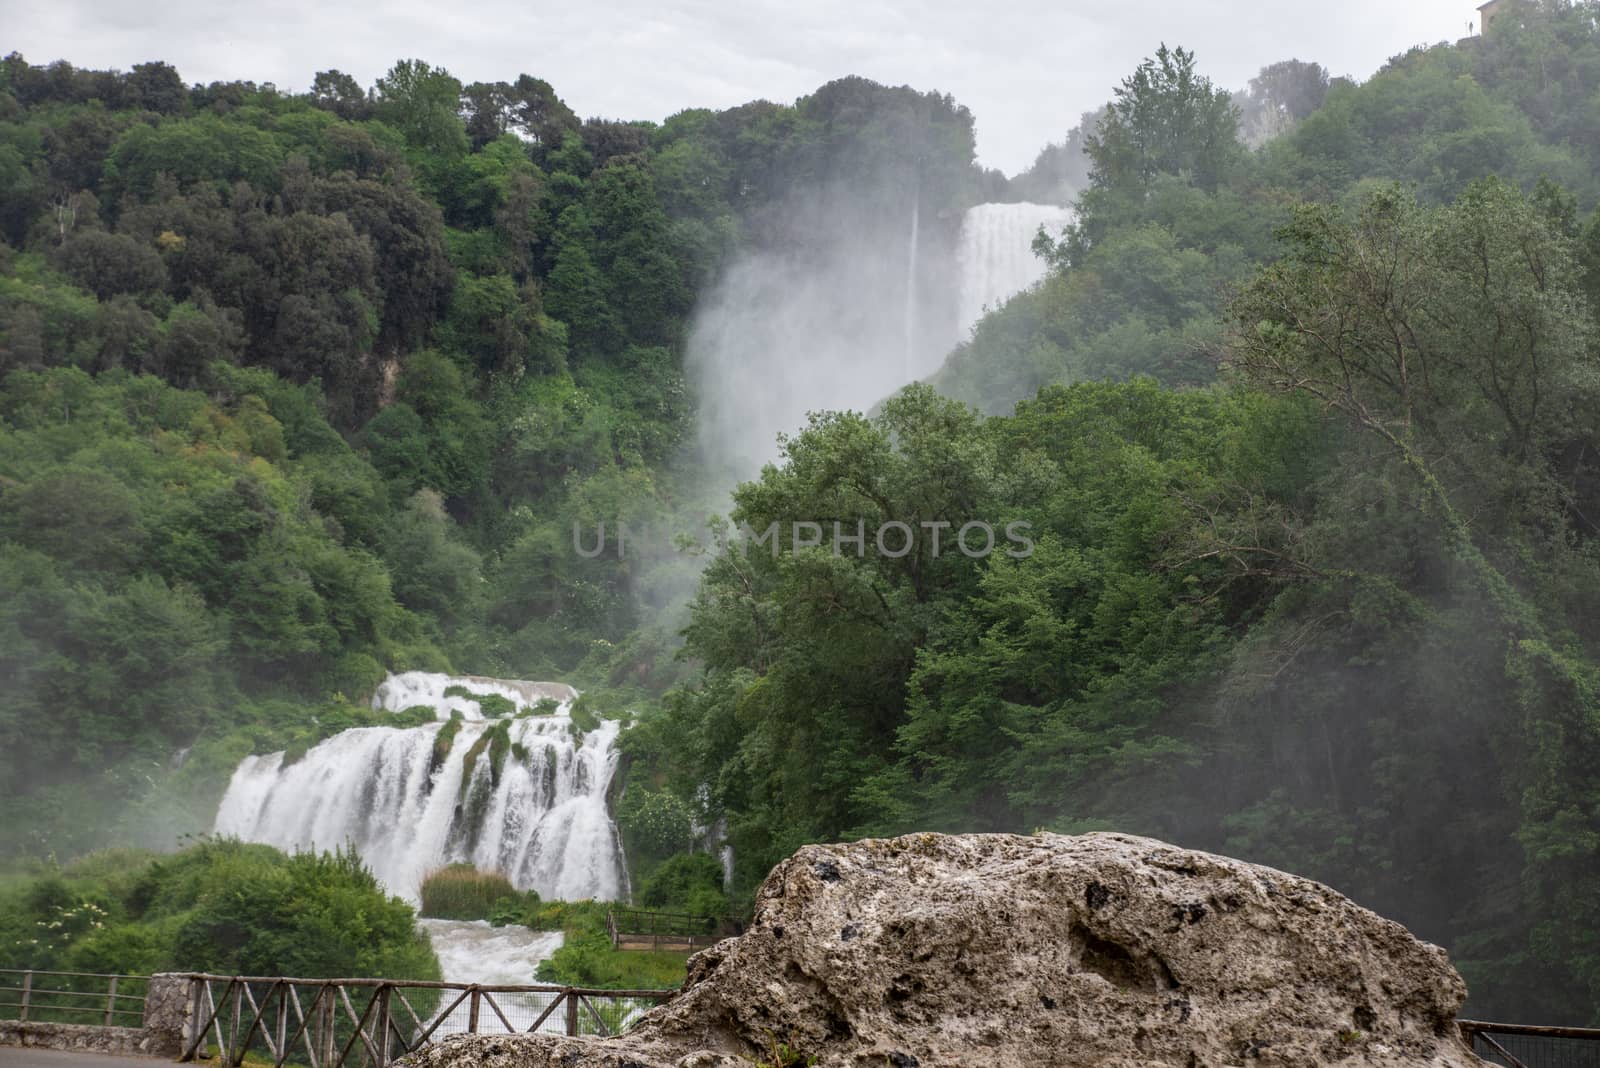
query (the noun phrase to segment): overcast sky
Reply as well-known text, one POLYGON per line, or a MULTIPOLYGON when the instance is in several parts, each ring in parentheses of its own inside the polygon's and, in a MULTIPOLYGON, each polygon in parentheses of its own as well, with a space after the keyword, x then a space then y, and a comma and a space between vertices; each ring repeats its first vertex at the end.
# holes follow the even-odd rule
POLYGON ((337 6, 317 0, 0 0, 0 51, 18 50, 36 64, 64 58, 78 66, 124 68, 153 58, 172 62, 188 82, 245 79, 303 91, 316 71, 337 67, 368 86, 398 58, 415 57, 446 67, 463 81, 510 80, 523 71, 546 79, 580 116, 659 120, 686 107, 727 107, 758 98, 786 102, 846 73, 951 93, 976 115, 979 161, 1012 173, 1026 166, 1045 142, 1060 139, 1082 113, 1106 101, 1113 86, 1163 41, 1197 51, 1202 69, 1221 85, 1238 89, 1264 64, 1289 57, 1317 61, 1336 73, 1366 78, 1388 58, 1414 45, 1462 37, 1475 13, 1476 0, 1184 0, 1016 0, 936 0, 920 5, 852 0, 444 0, 337 6))

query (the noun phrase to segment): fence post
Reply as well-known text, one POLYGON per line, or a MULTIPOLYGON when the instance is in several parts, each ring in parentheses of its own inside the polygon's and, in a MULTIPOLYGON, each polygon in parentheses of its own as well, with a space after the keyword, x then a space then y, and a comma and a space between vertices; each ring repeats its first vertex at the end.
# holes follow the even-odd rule
POLYGON ((333 1068, 333 1063, 337 1053, 336 1044, 334 1011, 335 989, 331 984, 324 984, 320 995, 321 1001, 318 1008, 318 1016, 320 1032, 321 1064, 322 1068, 333 1068))
POLYGON ((380 1000, 378 1008, 377 1024, 379 1039, 376 1043, 377 1068, 386 1068, 389 1062, 390 1028, 390 1001, 388 985, 378 987, 377 996, 380 1000))
POLYGON ((104 1025, 108 1027, 112 1026, 115 1007, 115 1002, 118 984, 118 976, 112 975, 109 979, 107 1000, 104 1021, 104 1025))
POLYGON ((229 1047, 223 1060, 225 1064, 241 1065, 243 1061, 243 1050, 239 1048, 244 986, 243 980, 236 977, 233 989, 232 1019, 229 1031, 229 1047))
POLYGON ((566 1035, 571 1036, 579 1035, 578 1026, 578 998, 570 988, 563 992, 566 1000, 565 1008, 566 1035))
POLYGON ((188 1024, 193 1033, 188 1039, 196 1043, 196 1055, 204 1055, 205 1032, 201 1028, 201 1015, 206 993, 209 989, 209 980, 196 977, 192 982, 192 1009, 188 1024))
POLYGON ((24 972, 20 997, 19 1022, 26 1022, 28 1018, 33 972, 29 970, 24 972))
POLYGON ((288 1002, 291 992, 289 984, 281 981, 278 987, 276 1037, 277 1055, 275 1059, 275 1068, 286 1063, 288 1058, 287 1045, 289 1015, 288 1002))
POLYGON ((481 994, 479 989, 476 984, 471 987, 468 1028, 468 1034, 477 1034, 478 1026, 481 994))

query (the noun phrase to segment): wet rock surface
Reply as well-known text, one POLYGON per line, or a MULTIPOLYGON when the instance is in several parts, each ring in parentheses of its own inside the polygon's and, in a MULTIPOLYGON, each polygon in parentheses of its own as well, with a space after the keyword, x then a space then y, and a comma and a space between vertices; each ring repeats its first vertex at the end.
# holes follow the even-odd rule
POLYGON ((895 1068, 1040 1066, 1401 1065, 1481 1065, 1460 1040, 1453 1021, 1467 991, 1442 950, 1317 883, 1260 866, 1120 834, 925 836, 804 848, 773 871, 760 891, 751 928, 693 958, 684 992, 618 1039, 462 1036, 411 1057, 416 1068, 649 1068, 750 1065, 891 1066, 895 1068))

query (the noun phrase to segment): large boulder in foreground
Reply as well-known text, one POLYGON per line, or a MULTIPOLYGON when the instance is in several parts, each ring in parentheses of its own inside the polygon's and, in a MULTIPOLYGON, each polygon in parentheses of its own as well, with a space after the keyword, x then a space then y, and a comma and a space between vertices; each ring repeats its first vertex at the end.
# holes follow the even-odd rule
POLYGON ((1453 1020, 1467 991, 1443 951, 1320 884, 1260 866, 1120 834, 921 836, 804 848, 773 871, 759 893, 751 930, 693 957, 683 993, 618 1039, 463 1037, 418 1054, 411 1063, 432 1068, 646 1068, 816 1064, 821 1066, 1031 1068, 1040 1066, 1481 1065, 1459 1038, 1453 1020))

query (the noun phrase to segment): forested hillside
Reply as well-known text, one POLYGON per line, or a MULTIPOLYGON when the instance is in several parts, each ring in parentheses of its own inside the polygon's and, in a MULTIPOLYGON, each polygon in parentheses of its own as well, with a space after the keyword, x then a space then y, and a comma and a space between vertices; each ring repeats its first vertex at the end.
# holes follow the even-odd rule
POLYGON ((1588 114, 1600 50, 1593 5, 1527 5, 1483 39, 1409 53, 1363 85, 1335 84, 1305 63, 1297 76, 1327 91, 1322 105, 1256 152, 1238 141, 1231 95, 1208 83, 1182 50, 1164 50, 1126 81, 1086 143, 1092 177, 1076 227, 1038 243, 1055 267, 1045 283, 979 324, 930 390, 907 391, 874 417, 823 415, 788 448, 788 464, 739 489, 734 517, 759 533, 774 521, 945 523, 1031 521, 1037 546, 1030 559, 874 555, 733 550, 708 569, 687 635, 704 677, 670 696, 668 714, 632 736, 685 793, 704 780, 728 821, 745 888, 801 842, 922 830, 1129 829, 1253 858, 1323 879, 1447 946, 1474 990, 1473 1011, 1520 1018, 1600 1020, 1600 734, 1596 468, 1596 133, 1588 114))
POLYGON ((782 237, 796 191, 829 184, 835 204, 867 215, 887 169, 919 165, 930 204, 971 200, 972 118, 947 98, 846 79, 796 103, 679 114, 663 126, 577 119, 542 80, 467 85, 421 61, 400 61, 368 94, 339 72, 320 74, 308 95, 241 83, 186 87, 175 69, 153 62, 125 74, 34 66, 15 54, 0 63, 0 187, 5 188, 0 273, 0 664, 0 788, 13 815, 0 834, 7 850, 72 851, 110 840, 170 845, 177 830, 207 830, 221 786, 239 756, 367 721, 361 705, 388 668, 463 669, 487 674, 564 678, 659 693, 675 676, 676 636, 649 612, 692 586, 695 565, 668 553, 587 561, 572 551, 574 522, 662 522, 722 493, 698 473, 682 350, 693 299, 731 247, 782 237), (108 823, 89 816, 140 798, 178 762, 178 787, 108 823))
POLYGON ((579 119, 541 79, 469 84, 416 59, 399 62, 370 90, 328 71, 303 95, 245 82, 192 86, 159 61, 124 74, 0 61, 0 793, 0 853, 62 858, 113 842, 170 848, 179 832, 206 829, 236 760, 377 720, 365 702, 387 670, 425 669, 568 679, 637 720, 621 741, 633 765, 616 811, 634 860, 654 864, 691 849, 698 827, 725 827, 742 901, 774 862, 803 842, 920 830, 1125 829, 1266 862, 1321 879, 1450 948, 1483 1016, 1600 1024, 1600 485, 1596 316, 1600 303, 1600 3, 1514 2, 1485 37, 1408 52, 1359 85, 1303 61, 1275 63, 1238 97, 1204 78, 1202 57, 1162 45, 1095 116, 1011 182, 973 164, 973 117, 948 97, 846 78, 794 103, 681 113, 660 124, 579 119), (1049 277, 983 320, 936 376, 865 413, 819 413, 760 477, 739 486, 709 555, 579 556, 571 528, 621 520, 694 534, 729 504, 716 459, 700 452, 691 342, 696 304, 741 249, 804 246, 823 216, 866 230, 920 208, 930 257, 951 246, 962 210, 978 202, 1071 193, 1078 222, 1035 243, 1049 277), (1032 555, 845 552, 793 546, 791 522, 866 527, 1030 523, 1032 555), (780 528, 784 552, 740 544, 738 525, 780 528))

